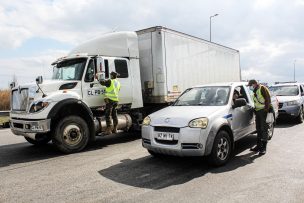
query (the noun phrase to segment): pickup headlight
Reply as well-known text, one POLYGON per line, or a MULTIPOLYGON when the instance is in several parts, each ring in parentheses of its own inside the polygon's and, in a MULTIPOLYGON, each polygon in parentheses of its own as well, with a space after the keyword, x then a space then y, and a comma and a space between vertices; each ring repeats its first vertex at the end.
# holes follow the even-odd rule
POLYGON ((286 102, 286 105, 289 106, 295 106, 300 104, 300 101, 296 100, 292 101, 286 102))
POLYGON ((49 105, 49 102, 43 101, 39 101, 37 102, 32 104, 32 105, 29 112, 31 113, 35 113, 41 111, 49 105))
POLYGON ((150 125, 151 120, 149 116, 148 116, 146 117, 145 117, 142 123, 142 125, 150 125))
POLYGON ((206 118, 198 118, 196 119, 195 119, 189 122, 189 127, 194 128, 203 128, 203 129, 207 127, 208 125, 208 119, 206 118))

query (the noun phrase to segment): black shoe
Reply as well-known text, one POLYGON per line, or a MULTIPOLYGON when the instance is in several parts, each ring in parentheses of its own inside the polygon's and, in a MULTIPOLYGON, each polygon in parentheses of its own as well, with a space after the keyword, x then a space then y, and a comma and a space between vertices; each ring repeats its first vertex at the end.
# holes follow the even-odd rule
POLYGON ((260 151, 260 147, 256 146, 255 147, 250 149, 250 151, 252 151, 256 152, 260 151))
POLYGON ((259 155, 261 156, 266 154, 266 149, 263 149, 259 151, 259 155))

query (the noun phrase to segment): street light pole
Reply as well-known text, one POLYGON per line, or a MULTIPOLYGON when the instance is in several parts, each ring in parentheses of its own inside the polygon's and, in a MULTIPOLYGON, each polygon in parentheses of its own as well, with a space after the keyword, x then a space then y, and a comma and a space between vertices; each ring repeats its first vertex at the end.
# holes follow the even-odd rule
POLYGON ((218 16, 218 14, 214 14, 216 15, 210 16, 210 43, 211 41, 211 19, 214 17, 218 16))
POLYGON ((295 77, 295 68, 296 60, 294 60, 294 77, 293 78, 294 82, 296 82, 295 77))

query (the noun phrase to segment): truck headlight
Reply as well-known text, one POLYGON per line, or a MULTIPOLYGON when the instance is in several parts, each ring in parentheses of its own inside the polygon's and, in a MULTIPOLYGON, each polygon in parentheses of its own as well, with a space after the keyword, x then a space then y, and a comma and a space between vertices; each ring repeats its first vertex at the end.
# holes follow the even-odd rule
POLYGON ((301 103, 297 100, 292 101, 286 102, 286 105, 289 106, 295 106, 300 104, 301 103))
POLYGON ((203 128, 203 129, 207 127, 208 125, 208 119, 206 118, 198 118, 196 119, 195 119, 189 122, 189 127, 194 128, 203 128))
POLYGON ((146 117, 145 117, 142 123, 142 125, 150 125, 151 120, 149 116, 148 116, 146 117))
POLYGON ((49 104, 49 102, 43 101, 38 101, 40 102, 33 103, 31 107, 29 112, 31 113, 35 113, 40 111, 47 107, 49 104))

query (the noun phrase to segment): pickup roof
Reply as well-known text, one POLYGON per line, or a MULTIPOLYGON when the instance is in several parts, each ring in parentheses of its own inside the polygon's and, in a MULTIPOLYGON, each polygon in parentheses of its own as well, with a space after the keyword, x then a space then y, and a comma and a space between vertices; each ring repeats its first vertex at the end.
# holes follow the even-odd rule
MULTIPOLYGON (((225 164, 228 160, 234 147, 234 143, 238 140, 250 134, 256 132, 255 117, 253 110, 254 106, 250 91, 247 87, 245 82, 234 82, 232 83, 219 83, 193 87, 188 89, 177 99, 173 105, 151 114, 144 119, 142 129, 142 141, 143 147, 147 149, 150 154, 155 155, 164 154, 182 156, 209 156, 211 163, 217 166, 225 164), (234 91, 238 91, 240 95, 237 99, 233 98, 234 91)), ((269 125, 269 136, 273 135, 274 122, 269 125)), ((275 98, 272 97, 273 105, 277 106, 275 98)), ((277 107, 275 107, 274 118, 276 118, 277 107)))

